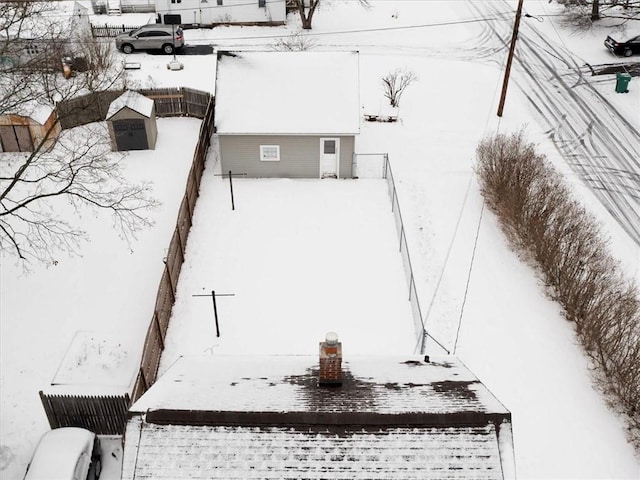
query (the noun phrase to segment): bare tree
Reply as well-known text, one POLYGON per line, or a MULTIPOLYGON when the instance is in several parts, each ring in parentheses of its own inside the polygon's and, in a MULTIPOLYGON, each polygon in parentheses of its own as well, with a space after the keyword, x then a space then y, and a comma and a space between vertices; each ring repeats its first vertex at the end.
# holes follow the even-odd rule
POLYGON ((271 49, 277 51, 306 51, 316 47, 316 42, 315 38, 304 35, 301 30, 289 36, 280 38, 270 46, 271 49))
POLYGON ((620 19, 622 24, 632 21, 640 21, 640 0, 557 0, 557 2, 565 7, 565 14, 564 23, 581 28, 589 28, 594 22, 604 18, 613 18, 620 19))
MULTIPOLYGON (((312 21, 314 13, 320 4, 320 0, 287 0, 287 4, 290 5, 298 11, 302 24, 302 28, 307 30, 312 28, 312 21)), ((358 3, 365 8, 370 8, 369 0, 358 0, 358 3)))
POLYGON ((415 73, 405 68, 406 69, 398 69, 386 75, 381 79, 384 91, 384 96, 388 99, 392 107, 399 107, 400 99, 406 88, 412 83, 418 79, 415 73))
POLYGON ((54 37, 55 25, 41 27, 39 31, 35 32, 30 27, 33 17, 44 16, 52 9, 46 2, 0 2, 0 50, 2 82, 0 82, 0 114, 7 112, 11 113, 18 109, 24 104, 39 99, 42 93, 41 89, 37 88, 37 80, 29 76, 30 72, 42 69, 47 62, 42 60, 54 57, 51 52, 55 46, 54 37))
MULTIPOLYGON (((41 136, 34 139, 33 150, 28 152, 4 153, 0 169, 0 249, 20 259, 26 269, 31 262, 55 262, 60 253, 74 253, 87 235, 76 220, 69 220, 87 209, 111 211, 114 225, 125 239, 133 239, 138 230, 152 224, 147 211, 159 203, 152 198, 149 184, 132 184, 123 175, 122 154, 111 152, 106 126, 100 122, 64 130, 59 128, 68 116, 80 117, 78 109, 94 107, 79 103, 84 106, 60 111, 41 136)), ((84 94, 124 88, 123 67, 115 62, 109 44, 98 43, 88 38, 86 44, 80 45, 83 72, 75 72, 71 78, 63 77, 61 57, 38 56, 41 68, 29 60, 16 62, 8 68, 0 71, 0 114, 28 114, 30 110, 65 102, 84 94), (49 59, 58 67, 50 68, 42 59, 49 59)), ((13 4, 2 4, 3 13, 14 19, 10 31, 19 33, 39 13, 34 6, 42 2, 17 2, 13 4)), ((25 41, 18 36, 11 36, 3 45, 4 51, 20 55, 25 41)), ((64 38, 50 38, 51 30, 43 36, 33 40, 39 44, 64 45, 64 38)), ((42 48, 47 54, 58 55, 63 50, 49 50, 42 48)))
POLYGON ((600 18, 600 0, 593 0, 592 3, 591 19, 592 21, 599 20, 600 18))
POLYGON ((289 0, 297 10, 300 16, 302 24, 302 29, 311 29, 313 16, 316 10, 320 3, 320 0, 289 0))

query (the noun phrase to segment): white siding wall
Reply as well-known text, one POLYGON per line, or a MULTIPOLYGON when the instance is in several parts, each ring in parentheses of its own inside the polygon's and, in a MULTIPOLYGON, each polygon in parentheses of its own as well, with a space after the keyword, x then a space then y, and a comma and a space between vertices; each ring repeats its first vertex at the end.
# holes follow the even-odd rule
POLYGON ((259 0, 208 0, 204 2, 200 0, 182 0, 178 3, 171 3, 171 0, 156 0, 156 11, 163 15, 167 13, 182 15, 182 24, 198 24, 205 25, 225 23, 265 23, 284 24, 286 17, 286 7, 285 0, 267 0, 264 7, 259 7, 259 0))

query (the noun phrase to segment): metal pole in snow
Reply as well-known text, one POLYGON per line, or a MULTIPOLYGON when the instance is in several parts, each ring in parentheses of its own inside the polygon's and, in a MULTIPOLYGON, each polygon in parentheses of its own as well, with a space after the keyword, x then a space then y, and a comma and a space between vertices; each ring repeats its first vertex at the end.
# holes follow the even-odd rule
POLYGON ((191 297, 207 297, 211 296, 213 305, 214 312, 214 316, 216 331, 216 337, 220 337, 219 321, 218 317, 216 297, 219 296, 235 296, 235 294, 216 294, 214 290, 212 290, 210 296, 209 294, 203 295, 205 294, 196 294, 191 297))
MULTIPOLYGON (((233 187, 232 178, 234 175, 239 176, 243 176, 247 174, 245 173, 232 173, 232 171, 229 171, 228 173, 230 185, 230 192, 231 198, 232 210, 235 210, 234 198, 233 187)), ((219 176, 224 177, 224 174, 214 174, 214 176, 219 176)))
POLYGON ((220 337, 219 325, 218 318, 217 307, 215 295, 215 291, 212 290, 211 294, 213 303, 216 332, 216 337, 220 337))
MULTIPOLYGON (((230 190, 232 207, 232 210, 235 210, 234 201, 233 189, 232 178, 232 171, 229 171, 230 190)), ((215 302, 214 300, 214 304, 215 306, 215 302)))

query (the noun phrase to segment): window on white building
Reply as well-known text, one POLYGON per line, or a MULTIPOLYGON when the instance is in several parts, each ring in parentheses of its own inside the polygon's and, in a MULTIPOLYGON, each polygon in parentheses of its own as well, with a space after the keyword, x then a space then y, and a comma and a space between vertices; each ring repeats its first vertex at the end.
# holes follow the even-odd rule
POLYGON ((280 145, 260 145, 260 161, 280 161, 280 145))

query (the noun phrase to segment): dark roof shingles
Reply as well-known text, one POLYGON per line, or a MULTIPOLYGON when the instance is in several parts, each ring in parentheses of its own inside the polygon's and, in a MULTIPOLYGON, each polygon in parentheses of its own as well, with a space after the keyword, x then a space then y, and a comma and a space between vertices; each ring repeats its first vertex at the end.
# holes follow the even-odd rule
POLYGON ((259 478, 264 480, 291 478, 300 479, 356 479, 387 480, 391 478, 416 479, 502 479, 495 426, 446 428, 392 428, 375 431, 354 431, 338 434, 327 429, 303 430, 284 427, 203 427, 143 424, 140 440, 140 449, 135 464, 135 479, 223 479, 227 480, 259 478))

